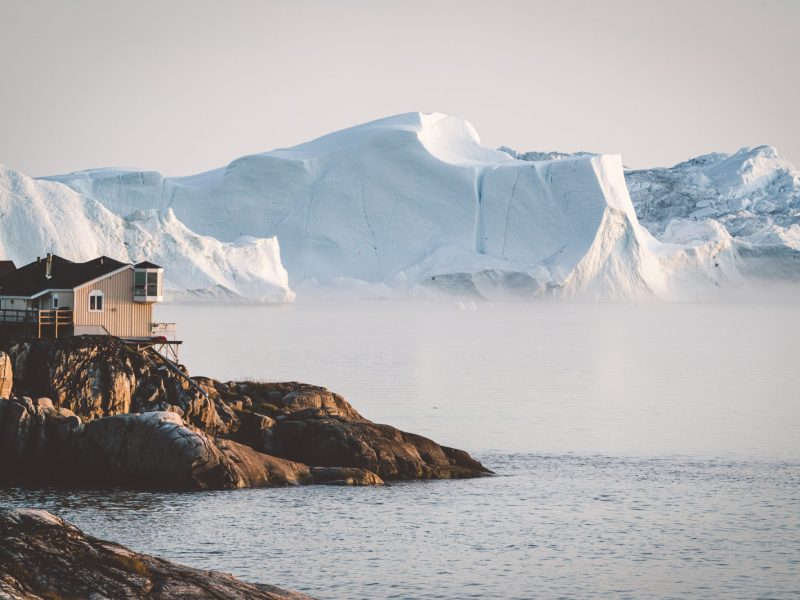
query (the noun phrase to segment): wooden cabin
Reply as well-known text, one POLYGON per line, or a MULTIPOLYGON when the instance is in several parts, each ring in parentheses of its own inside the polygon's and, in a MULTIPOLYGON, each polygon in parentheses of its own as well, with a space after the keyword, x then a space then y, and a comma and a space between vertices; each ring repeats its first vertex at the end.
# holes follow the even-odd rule
POLYGON ((41 337, 58 337, 64 335, 111 335, 133 340, 149 340, 166 325, 153 323, 153 305, 163 300, 163 267, 147 262, 135 264, 125 263, 103 256, 82 263, 74 262, 52 254, 26 265, 16 269, 11 261, 0 261, 4 274, 0 274, 0 330, 7 334, 41 337))

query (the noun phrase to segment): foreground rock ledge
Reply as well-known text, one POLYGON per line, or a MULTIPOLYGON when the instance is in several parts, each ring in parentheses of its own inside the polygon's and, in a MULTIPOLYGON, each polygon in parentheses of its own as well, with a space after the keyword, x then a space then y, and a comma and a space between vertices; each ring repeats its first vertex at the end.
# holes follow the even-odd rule
POLYGON ((310 600, 309 596, 280 589, 272 586, 244 583, 225 573, 195 569, 129 550, 121 545, 87 536, 78 529, 46 511, 25 509, 0 509, 0 598, 27 599, 76 598, 131 598, 180 599, 211 598, 285 600, 310 600))
POLYGON ((372 422, 360 415, 344 398, 321 387, 300 383, 224 382, 192 376, 151 351, 137 351, 109 336, 81 336, 50 340, 0 340, 0 350, 8 356, 5 382, 14 377, 9 399, 0 399, 0 484, 55 485, 75 487, 121 486, 142 489, 192 490, 315 484, 342 485, 379 485, 385 480, 441 479, 474 477, 492 473, 464 451, 441 446, 430 439, 372 422))

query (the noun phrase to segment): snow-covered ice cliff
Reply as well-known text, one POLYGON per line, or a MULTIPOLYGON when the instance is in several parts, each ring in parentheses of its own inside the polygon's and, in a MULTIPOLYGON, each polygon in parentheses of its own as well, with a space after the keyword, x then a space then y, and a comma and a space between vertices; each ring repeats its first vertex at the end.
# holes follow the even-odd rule
MULTIPOLYGON (((734 285, 759 270, 750 268, 757 260, 780 263, 781 276, 799 271, 775 248, 797 238, 797 174, 786 163, 782 177, 763 176, 761 166, 737 179, 723 167, 672 177, 675 169, 630 172, 626 175, 619 155, 516 152, 484 148, 470 123, 442 114, 408 113, 349 128, 294 147, 243 157, 220 169, 188 177, 165 177, 153 171, 98 169, 34 180, 6 170, 0 181, 0 202, 24 221, 13 234, 9 220, 0 221, 0 243, 8 256, 28 260, 50 249, 78 259, 102 252, 117 257, 161 261, 176 290, 196 289, 247 298, 292 297, 287 285, 304 293, 344 290, 361 295, 424 295, 452 293, 494 298, 564 297, 597 299, 680 298, 708 287, 734 285), (691 180, 703 193, 714 213, 687 211, 679 188, 691 180), (749 229, 726 217, 735 209, 764 216, 765 227, 749 229), (743 188, 768 190, 755 202, 740 203, 743 188), (50 226, 64 209, 70 213, 68 226, 50 226), (640 224, 636 209, 656 235, 640 224), (724 187, 728 200, 717 200, 724 187)), ((712 154, 716 163, 732 158, 712 154)))
MULTIPOLYGON (((668 248, 677 243, 698 252, 704 250, 717 269, 726 262, 726 281, 749 281, 759 284, 770 281, 800 280, 800 172, 771 146, 760 146, 753 148, 743 148, 734 154, 714 153, 694 158, 671 167, 626 171, 625 178, 634 207, 641 223, 668 248)), ((513 156, 529 161, 570 159, 587 153, 537 152, 518 153, 506 148, 513 156)), ((665 264, 667 272, 675 265, 665 264)))
POLYGON ((277 237, 292 286, 301 289, 343 287, 373 294, 451 292, 494 298, 546 295, 598 298, 630 298, 662 293, 665 284, 657 261, 652 256, 653 239, 637 222, 618 156, 587 155, 560 161, 528 162, 482 146, 470 123, 441 114, 409 113, 353 127, 298 146, 241 158, 221 169, 192 177, 167 178, 153 172, 94 170, 54 178, 123 217, 135 210, 171 211, 192 230, 228 242, 244 235, 277 237))

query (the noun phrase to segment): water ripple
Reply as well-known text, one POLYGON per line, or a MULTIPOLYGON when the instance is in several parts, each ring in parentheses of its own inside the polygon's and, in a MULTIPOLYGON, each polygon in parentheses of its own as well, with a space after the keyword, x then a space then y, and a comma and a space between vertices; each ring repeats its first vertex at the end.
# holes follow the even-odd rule
POLYGON ((497 470, 500 476, 476 480, 400 483, 380 488, 341 488, 319 487, 177 494, 116 491, 105 493, 11 489, 0 492, 2 505, 45 507, 94 535, 114 540, 140 550, 203 568, 228 571, 248 581, 267 582, 304 591, 320 598, 541 598, 786 597, 800 589, 797 558, 800 553, 800 463, 788 461, 747 461, 487 453, 478 457, 497 470))

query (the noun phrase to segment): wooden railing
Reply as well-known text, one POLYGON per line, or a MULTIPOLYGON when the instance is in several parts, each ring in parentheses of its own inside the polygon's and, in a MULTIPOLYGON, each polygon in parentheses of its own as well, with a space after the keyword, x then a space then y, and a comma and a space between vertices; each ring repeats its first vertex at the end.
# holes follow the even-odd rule
POLYGON ((59 326, 65 327, 73 325, 73 310, 59 309, 38 310, 38 336, 41 337, 43 326, 54 326, 54 337, 58 338, 58 330, 59 326))
POLYGON ((0 325, 9 325, 27 332, 27 335, 33 335, 31 329, 35 330, 38 337, 42 337, 43 328, 52 328, 53 337, 58 337, 59 327, 65 332, 65 327, 73 327, 73 311, 69 309, 0 309, 0 325))
POLYGON ((16 309, 0 309, 0 322, 9 323, 23 323, 36 324, 38 320, 38 310, 16 309))

